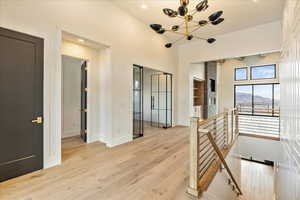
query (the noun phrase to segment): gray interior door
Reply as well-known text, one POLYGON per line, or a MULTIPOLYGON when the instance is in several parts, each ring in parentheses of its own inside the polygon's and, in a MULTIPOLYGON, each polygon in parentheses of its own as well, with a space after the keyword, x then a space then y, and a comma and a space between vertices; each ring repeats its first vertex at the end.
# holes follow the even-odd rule
POLYGON ((0 181, 19 176, 43 168, 43 39, 17 32, 5 29, 0 27, 0 90, 1 94, 0 103, 0 125, 1 129, 0 136, 0 181))
POLYGON ((81 67, 81 137, 86 143, 87 141, 87 63, 88 62, 84 61, 81 67))

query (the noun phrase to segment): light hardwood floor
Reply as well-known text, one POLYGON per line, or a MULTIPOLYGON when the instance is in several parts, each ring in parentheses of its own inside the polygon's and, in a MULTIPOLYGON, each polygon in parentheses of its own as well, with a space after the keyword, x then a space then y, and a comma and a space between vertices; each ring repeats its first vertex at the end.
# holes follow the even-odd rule
POLYGON ((248 161, 242 160, 241 169, 242 176, 241 177, 241 182, 243 193, 243 197, 240 199, 245 200, 274 200, 274 171, 272 167, 266 165, 248 161))
MULTIPOLYGON (((35 172, 24 176, 0 183, 0 200, 187 200, 191 198, 185 194, 188 178, 188 140, 189 128, 178 127, 165 130, 164 129, 150 128, 145 129, 145 136, 130 143, 113 148, 108 148, 102 143, 83 144, 78 137, 63 141, 63 146, 62 165, 48 169, 35 172)), ((242 180, 242 189, 244 193, 244 200, 271 200, 267 194, 272 183, 271 172, 269 168, 264 166, 256 167, 250 163, 242 164, 243 173, 242 180)))
POLYGON ((179 127, 166 130, 162 129, 153 129, 153 132, 148 128, 144 138, 139 138, 131 143, 119 146, 111 149, 100 143, 94 143, 86 145, 73 146, 72 148, 63 148, 63 161, 62 165, 29 174, 0 184, 0 199, 3 200, 103 200, 140 200, 189 199, 189 197, 185 194, 188 168, 188 128, 179 127))

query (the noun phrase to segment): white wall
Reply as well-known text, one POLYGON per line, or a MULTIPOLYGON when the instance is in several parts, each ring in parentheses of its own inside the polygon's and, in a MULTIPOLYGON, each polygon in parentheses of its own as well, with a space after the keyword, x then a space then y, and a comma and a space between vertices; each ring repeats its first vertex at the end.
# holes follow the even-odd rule
POLYGON ((63 80, 63 108, 63 113, 62 134, 62 138, 70 137, 80 135, 81 125, 81 111, 80 113, 81 107, 81 67, 83 60, 67 56, 62 56, 63 80))
POLYGON ((189 83, 189 67, 191 63, 197 63, 235 57, 253 55, 260 53, 273 52, 281 50, 281 23, 278 21, 238 31, 218 36, 216 36, 217 41, 213 45, 200 41, 188 43, 179 47, 179 63, 177 71, 177 121, 177 125, 189 125, 190 105, 190 101, 188 97, 190 96, 189 83))
POLYGON ((284 36, 283 40, 282 67, 280 74, 281 92, 281 100, 280 104, 281 110, 281 142, 283 150, 282 153, 282 162, 279 163, 278 177, 276 177, 276 183, 277 187, 276 194, 278 200, 300 200, 300 144, 300 87, 300 11, 300 1, 292 0, 286 0, 285 5, 283 25, 283 30, 284 36))
POLYGON ((272 53, 266 54, 265 53, 263 57, 258 55, 251 56, 247 57, 243 60, 233 59, 228 59, 222 64, 220 64, 220 87, 218 103, 219 103, 219 112, 224 110, 224 108, 234 108, 234 84, 245 84, 268 83, 279 83, 279 74, 280 52, 275 52, 277 53, 272 53), (276 64, 277 68, 277 75, 276 79, 258 80, 254 81, 250 80, 250 71, 248 71, 248 81, 235 81, 234 74, 235 68, 242 67, 246 67, 263 65, 267 65, 269 64, 276 64))
POLYGON ((251 157, 255 160, 262 161, 267 160, 277 162, 281 161, 281 155, 282 149, 279 141, 274 140, 257 138, 245 136, 241 136, 239 137, 240 149, 240 154, 245 158, 251 159, 249 158, 251 157))
POLYGON ((108 1, 104 0, 100 1, 88 0, 12 0, 0 0, 0 26, 22 32, 41 37, 45 39, 44 54, 45 61, 44 66, 44 116, 45 120, 44 127, 44 166, 49 167, 60 163, 61 159, 60 141, 61 135, 61 56, 60 48, 61 36, 61 30, 78 35, 108 46, 108 50, 104 53, 111 59, 104 61, 106 65, 103 69, 107 76, 105 83, 110 89, 106 91, 105 104, 107 122, 105 126, 107 133, 106 139, 108 146, 113 146, 133 140, 132 139, 132 64, 138 64, 145 66, 150 66, 158 70, 176 74, 177 60, 175 49, 167 49, 163 46, 166 42, 165 38, 156 34, 146 25, 142 23, 108 1))
POLYGON ((195 78, 194 77, 201 80, 205 80, 205 66, 203 62, 201 63, 192 63, 190 66, 190 74, 191 78, 195 78))

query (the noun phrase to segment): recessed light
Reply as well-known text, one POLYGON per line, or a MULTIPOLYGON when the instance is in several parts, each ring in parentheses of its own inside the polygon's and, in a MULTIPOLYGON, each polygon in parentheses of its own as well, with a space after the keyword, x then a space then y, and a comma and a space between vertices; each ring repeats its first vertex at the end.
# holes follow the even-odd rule
POLYGON ((147 4, 143 4, 142 3, 141 8, 146 9, 148 8, 148 5, 147 4))
POLYGON ((78 39, 79 42, 84 42, 84 40, 82 39, 78 39))
POLYGON ((260 0, 251 0, 256 3, 260 0))

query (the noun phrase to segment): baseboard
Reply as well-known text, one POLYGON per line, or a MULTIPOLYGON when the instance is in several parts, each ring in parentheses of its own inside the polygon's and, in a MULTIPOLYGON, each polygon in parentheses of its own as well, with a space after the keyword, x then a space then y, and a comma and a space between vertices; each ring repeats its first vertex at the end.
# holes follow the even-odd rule
POLYGON ((108 142, 107 141, 106 146, 111 148, 119 145, 127 143, 132 141, 133 139, 132 137, 125 136, 118 138, 114 138, 113 141, 108 142))
POLYGON ((58 159, 54 159, 50 161, 44 163, 44 165, 43 169, 45 169, 53 167, 61 164, 61 162, 60 158, 58 159))
POLYGON ((100 136, 99 141, 105 144, 107 143, 106 138, 103 134, 100 134, 100 136))
POLYGON ((80 130, 66 130, 68 131, 63 131, 62 134, 62 139, 65 138, 76 136, 80 135, 80 130))

